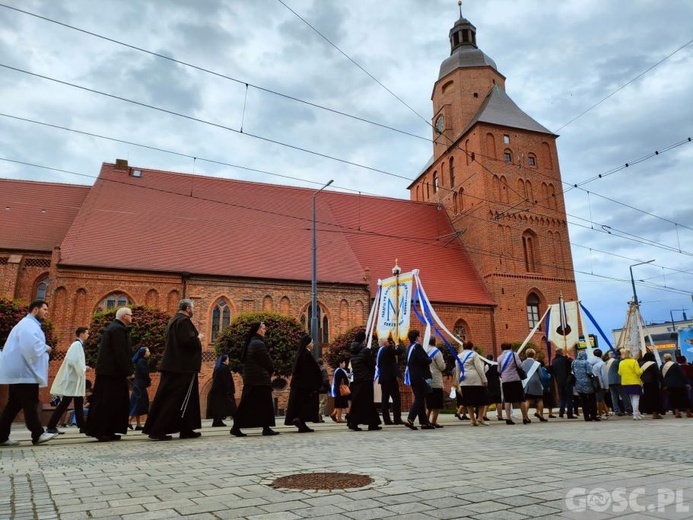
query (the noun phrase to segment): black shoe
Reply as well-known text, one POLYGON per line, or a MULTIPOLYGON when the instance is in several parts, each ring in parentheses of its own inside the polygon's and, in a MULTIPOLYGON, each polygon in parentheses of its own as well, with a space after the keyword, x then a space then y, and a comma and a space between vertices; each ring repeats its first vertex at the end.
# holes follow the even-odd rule
POLYGON ((228 426, 224 423, 220 421, 221 422, 213 422, 211 426, 214 427, 224 427, 228 426))
POLYGON ((373 425, 368 427, 368 431, 373 431, 382 430, 382 427, 378 425, 373 425))
POLYGON ((435 426, 431 424, 424 424, 420 426, 421 430, 434 430, 435 428, 435 426))
POLYGON ((272 436, 279 435, 280 433, 271 429, 272 428, 267 427, 263 429, 262 434, 264 436, 272 436))
POLYGON ((148 436, 150 440, 159 441, 169 441, 173 439, 172 435, 167 435, 162 433, 160 434, 155 434, 153 433, 148 436))
POLYGON ((237 437, 245 437, 248 435, 243 433, 242 433, 240 429, 234 426, 230 431, 230 434, 237 437))
POLYGON ((537 411, 536 413, 535 411, 534 416, 538 418, 540 417, 537 411))
POLYGON ((433 427, 438 429, 443 428, 443 426, 437 423, 432 423, 432 425, 433 427))
POLYGON ((484 421, 488 422, 489 420, 490 419, 486 416, 484 416, 483 418, 483 422, 484 421))
POLYGON ((362 427, 361 429, 357 424, 352 424, 348 425, 348 428, 354 431, 362 431, 362 427))
POLYGON ((528 418, 523 418, 523 424, 530 424, 531 422, 532 421, 528 418))
POLYGON ((133 426, 132 424, 128 424, 128 429, 133 430, 133 426))
POLYGON ((513 425, 515 424, 513 420, 509 419, 505 419, 507 420, 505 421, 507 425, 513 425))
POLYGON ((398 420, 396 420, 391 424, 396 425, 402 425, 405 423, 400 419, 398 420))
POLYGON ((542 416, 538 416, 540 422, 548 422, 547 419, 542 416))
POLYGON ((557 417, 556 416, 551 414, 549 414, 548 417, 549 418, 553 419, 557 417))
POLYGON ((390 421, 383 421, 383 424, 386 425, 391 425, 395 424, 394 422, 390 421))
POLYGON ((141 431, 143 430, 143 426, 137 426, 136 428, 135 426, 135 431, 141 431))
POLYGON ((413 422, 409 420, 405 420, 407 421, 404 421, 404 425, 412 430, 416 430, 418 429, 417 426, 415 426, 413 422))
POLYGON ((182 439, 192 439, 201 437, 201 433, 200 432, 190 431, 185 431, 187 432, 182 432, 179 434, 179 438, 182 439))
POLYGON ((460 414, 459 413, 455 413, 454 416, 459 419, 460 418, 460 414))

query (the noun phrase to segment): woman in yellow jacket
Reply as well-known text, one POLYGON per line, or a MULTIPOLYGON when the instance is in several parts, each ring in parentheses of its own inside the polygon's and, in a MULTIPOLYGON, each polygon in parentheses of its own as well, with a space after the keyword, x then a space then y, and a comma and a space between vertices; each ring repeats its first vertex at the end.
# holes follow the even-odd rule
POLYGON ((618 373, 621 377, 621 384, 631 401, 633 412, 633 420, 642 420, 642 416, 639 410, 639 403, 642 390, 642 382, 641 378, 642 370, 637 361, 633 359, 632 352, 628 349, 621 349, 621 354, 622 358, 619 364, 618 373))

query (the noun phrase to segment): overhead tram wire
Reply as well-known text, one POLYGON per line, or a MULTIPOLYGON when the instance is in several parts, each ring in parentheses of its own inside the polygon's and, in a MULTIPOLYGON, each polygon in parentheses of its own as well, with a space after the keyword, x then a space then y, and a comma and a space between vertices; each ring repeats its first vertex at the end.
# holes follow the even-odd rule
MULTIPOLYGON (((246 82, 242 80, 158 53, 111 38, 34 13, 0 3, 0 6, 30 16, 113 43, 194 69, 241 84, 255 88, 259 90, 320 109, 364 122, 430 142, 430 138, 423 137, 366 119, 336 110, 246 82)), ((366 74, 432 128, 431 123, 415 111, 411 107, 350 57, 297 13, 285 4, 279 0, 284 6, 366 74)), ((606 197, 594 192, 589 192, 594 195, 654 217, 674 224, 684 228, 693 229, 681 224, 676 223, 670 220, 606 197)), ((579 184, 580 185, 613 173, 641 161, 637 160, 626 164, 612 172, 605 173, 579 184)), ((564 184, 571 186, 566 190, 564 190, 564 194, 575 188, 579 188, 579 185, 560 180, 564 184)), ((640 75, 641 76, 689 44, 689 43, 680 48, 640 75)), ((684 141, 673 146, 654 153, 655 156, 687 141, 684 141)), ((456 144, 456 148, 465 153, 460 147, 456 144)), ((515 189, 509 186, 510 189, 519 195, 515 189)), ((252 134, 248 134, 254 137, 259 137, 252 134)), ((444 136, 452 143, 450 138, 444 136)), ((652 155, 645 157, 650 159, 652 155)), ((310 150, 305 153, 312 153, 310 150)))
MULTIPOLYGON (((124 144, 141 148, 196 160, 218 165, 229 167, 286 179, 293 180, 318 185, 323 185, 323 181, 316 181, 255 168, 231 163, 172 150, 116 138, 79 130, 63 126, 26 118, 0 112, 0 117, 5 117, 21 121, 87 136, 124 144)), ((378 194, 366 192, 333 184, 332 186, 341 190, 370 195, 377 196, 378 194)))
MULTIPOLYGON (((256 206, 248 206, 190 194, 146 186, 139 185, 113 179, 103 179, 103 181, 157 192, 170 194, 186 198, 190 198, 262 213, 289 218, 302 222, 309 222, 309 218, 257 208, 256 206)), ((359 227, 347 226, 322 221, 317 223, 337 229, 341 232, 348 234, 360 234, 378 237, 396 238, 415 243, 444 248, 449 247, 449 241, 444 244, 437 244, 426 237, 409 237, 365 230, 359 227)), ((29 166, 97 180, 98 176, 16 160, 0 157, 0 161, 29 166)), ((544 268, 557 269, 568 274, 575 272, 582 274, 619 281, 630 281, 574 269, 570 270, 560 265, 538 262, 537 265, 544 268)), ((521 264, 524 259, 520 257, 511 257, 502 253, 487 251, 459 243, 457 247, 462 247, 467 250, 495 258, 504 258, 521 264)), ((652 283, 652 288, 690 294, 690 291, 683 290, 652 283)), ((324 229, 320 232, 338 232, 331 229, 324 229)))
MULTIPOLYGON (((386 86, 365 69, 304 18, 291 8, 282 0, 276 0, 292 13, 336 50, 395 98, 427 124, 430 128, 434 128, 430 121, 417 112, 386 86)), ((623 88, 647 73, 693 42, 693 40, 691 40, 637 76, 579 115, 558 129, 557 132, 594 108, 610 97, 614 95, 623 88)), ((677 223, 642 210, 639 210, 646 214, 658 218, 676 225, 677 223)), ((572 186, 569 190, 564 190, 564 194, 574 188, 578 188, 578 185, 571 185, 559 178, 560 182, 572 186)), ((455 148, 468 155, 470 154, 456 143, 455 148)), ((445 138, 453 145, 454 141, 444 134, 440 134, 445 138)), ((508 186, 512 191, 521 196, 513 187, 508 186)), ((665 151, 684 143, 685 141, 664 150, 665 151)), ((613 202, 618 203, 618 201, 601 196, 604 198, 613 202)), ((622 204, 632 209, 636 209, 633 206, 622 204)), ((683 228, 688 226, 679 225, 683 228)), ((659 153, 655 151, 655 156, 659 153)), ((624 166, 628 168, 628 163, 624 166)), ((470 177, 464 180, 468 181, 470 177)), ((600 194, 592 193, 598 196, 600 194)))
MULTIPOLYGON (((24 121, 73 132, 123 143, 173 154, 190 158, 194 158, 212 163, 259 172, 300 181, 311 182, 311 181, 297 177, 282 176, 283 175, 233 164, 215 160, 198 157, 196 156, 150 146, 100 135, 71 129, 61 126, 18 117, 0 113, 0 115, 24 121)), ((596 224, 599 229, 573 222, 570 224, 587 229, 590 229, 607 234, 613 234, 603 230, 599 223, 586 219, 569 215, 574 218, 580 219, 593 225, 596 224)), ((634 238, 620 237, 620 235, 612 235, 647 245, 652 245, 651 242, 643 237, 640 241, 634 238)), ((465 212, 466 217, 471 217, 482 222, 488 222, 485 218, 472 215, 470 211, 465 212)), ((543 216, 550 217, 550 215, 542 214, 527 208, 526 212, 533 213, 539 216, 543 216)), ((492 202, 487 199, 470 195, 466 195, 472 198, 485 202, 492 202)), ((477 205, 472 209, 476 210, 481 207, 477 205)), ((665 246, 668 251, 673 250, 665 246)), ((95 178, 92 175, 87 177, 95 178)), ((614 230, 619 232, 621 230, 614 230)), ((518 230, 521 228, 515 228, 518 230)))
MULTIPOLYGON (((185 193, 139 185, 113 179, 103 179, 104 181, 157 192, 166 193, 186 198, 190 198, 262 213, 285 217, 308 224, 310 219, 306 217, 301 217, 284 213, 262 209, 255 206, 247 206, 185 193)), ((447 248, 447 245, 432 243, 428 237, 409 237, 378 232, 368 231, 355 227, 340 225, 329 222, 317 222, 332 228, 338 228, 340 232, 351 234, 359 234, 387 238, 396 238, 414 243, 425 244, 435 247, 447 248)), ((0 161, 4 161, 88 178, 98 178, 97 176, 21 161, 0 157, 0 161)), ((572 271, 562 266, 538 262, 539 267, 555 268, 569 274, 574 272, 586 275, 630 284, 630 280, 623 279, 572 269, 572 271)), ((523 258, 511 257, 495 252, 464 246, 465 250, 496 258, 505 258, 521 264, 523 258)), ((645 285, 655 289, 689 295, 690 291, 660 285, 652 283, 645 285)), ((324 233, 337 232, 330 229, 323 229, 324 233)))
POLYGON ((273 144, 338 162, 370 171, 384 174, 393 177, 411 181, 408 177, 377 168, 364 165, 340 158, 319 152, 247 132, 242 132, 234 128, 224 125, 153 105, 97 90, 22 69, 5 64, 0 63, 0 67, 18 72, 67 86, 132 104, 178 117, 235 133, 240 135, 249 137, 273 144))
POLYGON ((143 48, 72 25, 15 7, 0 3, 0 6, 60 26, 143 53, 217 77, 276 96, 345 117, 422 140, 430 141, 429 138, 415 134, 364 118, 315 103, 267 88, 203 67, 143 48))
POLYGON ((558 133, 558 132, 598 106, 605 101, 629 85, 649 72, 692 43, 693 43, 693 38, 678 48, 644 71, 636 76, 614 91, 590 107, 579 114, 557 129, 554 133, 558 133))
POLYGON ((331 46, 335 49, 370 78, 406 107, 414 114, 430 126, 432 126, 429 121, 415 110, 370 73, 342 50, 328 38, 290 7, 281 0, 276 0, 281 4, 298 18, 306 25, 322 38, 331 46))

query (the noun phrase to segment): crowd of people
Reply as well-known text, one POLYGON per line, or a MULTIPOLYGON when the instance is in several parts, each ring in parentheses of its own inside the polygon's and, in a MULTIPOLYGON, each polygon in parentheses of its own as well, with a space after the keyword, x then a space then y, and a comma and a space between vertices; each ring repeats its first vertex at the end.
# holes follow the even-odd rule
MULTIPOLYGON (((383 429, 380 425, 403 425, 412 430, 432 430, 444 427, 437 421, 445 403, 445 378, 450 378, 450 396, 457 406, 455 416, 475 426, 489 426, 488 409, 495 407, 497 420, 514 426, 513 410, 520 411, 523 424, 530 424, 529 407, 541 423, 555 417, 553 410, 558 407, 558 418, 578 419, 580 406, 585 421, 601 421, 615 415, 641 420, 645 413, 658 420, 670 409, 676 418, 691 417, 691 384, 693 373, 685 358, 674 359, 666 353, 660 365, 651 351, 636 360, 630 350, 579 352, 574 361, 560 348, 550 366, 537 359, 537 351, 527 348, 522 360, 509 343, 503 343, 497 363, 491 354, 483 359, 469 340, 462 343, 450 367, 433 337, 424 348, 418 329, 408 331, 408 348, 381 337, 374 348, 367 347, 365 331, 357 332, 347 355, 337 359, 331 383, 322 362, 312 357, 313 340, 306 334, 297 345, 284 424, 296 427, 299 433, 314 432, 306 423, 325 422, 328 390, 334 401, 330 418, 354 431, 383 429), (402 377, 414 396, 407 417, 403 420, 399 381, 402 377), (379 414, 374 393, 374 382, 380 385, 382 397, 379 414)), ((141 347, 133 354, 128 327, 132 320, 132 309, 122 306, 101 336, 94 372, 95 380, 85 420, 84 400, 88 385, 84 346, 90 330, 80 326, 49 391, 61 397, 44 431, 38 415, 39 388, 47 386, 49 352, 41 325, 48 313, 48 304, 41 299, 30 304, 28 314, 11 330, 0 356, 0 384, 9 384, 9 399, 0 417, 0 447, 17 445, 10 437, 10 425, 21 409, 34 444, 46 443, 60 434, 57 425, 72 402, 78 431, 101 442, 117 441, 129 429, 143 432, 153 441, 169 441, 176 432, 181 439, 200 437, 201 419, 198 378, 201 367, 202 337, 193 324, 194 302, 184 298, 167 326, 165 344, 160 366, 160 383, 150 406, 148 389, 151 384, 148 347, 141 347)), ((268 328, 260 321, 249 326, 240 357, 243 386, 238 406, 227 354, 220 355, 214 366, 212 386, 207 399, 207 412, 213 427, 225 427, 225 418, 232 417, 231 436, 246 437, 242 429, 261 428, 264 436, 276 436, 272 381, 274 364, 264 339, 268 328)))

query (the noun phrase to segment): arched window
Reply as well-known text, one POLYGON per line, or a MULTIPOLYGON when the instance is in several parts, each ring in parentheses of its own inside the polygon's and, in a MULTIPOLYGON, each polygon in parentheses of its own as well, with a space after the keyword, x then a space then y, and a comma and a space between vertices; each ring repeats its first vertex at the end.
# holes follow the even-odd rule
POLYGON ((553 209, 557 209, 557 206, 555 189, 554 185, 551 183, 549 183, 548 188, 548 203, 549 207, 553 209))
POLYGON ((536 326, 540 319, 540 315, 539 306, 540 302, 539 298, 536 294, 532 292, 527 297, 526 301, 528 322, 529 330, 533 329, 536 326))
POLYGON ((492 133, 486 133, 486 155, 493 159, 497 159, 496 148, 495 143, 495 139, 492 133))
POLYGON ((131 306, 133 302, 127 295, 121 292, 113 292, 105 297, 98 305, 96 312, 104 312, 126 306, 131 306))
POLYGON ((466 340, 470 339, 469 328, 466 322, 462 319, 458 319, 455 323, 453 330, 454 335, 458 338, 462 340, 466 340))
POLYGON ((528 165, 531 167, 536 167, 537 165, 536 156, 532 153, 531 152, 528 156, 528 165))
POLYGON ((426 183, 426 200, 429 200, 430 198, 430 185, 427 181, 426 183))
POLYGON ((526 272, 539 272, 538 250, 537 243, 537 237, 535 233, 530 230, 526 230, 522 235, 525 266, 526 272))
POLYGON ((43 277, 40 277, 36 286, 35 299, 40 300, 45 300, 46 298, 49 281, 48 275, 44 275, 43 277))
POLYGON ((227 300, 222 298, 216 302, 212 310, 211 331, 210 337, 212 344, 221 332, 230 324, 231 310, 230 306, 227 300))
POLYGON ((459 213, 458 202, 458 195, 455 191, 455 193, 453 193, 453 214, 455 214, 455 215, 459 213))
POLYGON ((438 192, 439 184, 438 175, 437 171, 434 171, 433 176, 433 190, 434 194, 438 192))
POLYGON ((501 190, 501 202, 508 203, 509 203, 509 192, 507 178, 506 180, 505 176, 501 176, 500 178, 501 190))
POLYGON ((455 184, 455 178, 454 161, 454 157, 450 157, 449 162, 449 170, 450 182, 450 186, 454 188, 455 184))
MULTIPOLYGON (((321 343, 329 343, 329 318, 323 308, 318 303, 318 336, 320 339, 321 343)), ((308 304, 306 311, 301 317, 301 323, 306 329, 308 333, 312 336, 311 325, 312 327, 312 304, 308 304)))
POLYGON ((518 179, 518 191, 523 199, 527 199, 527 195, 526 186, 524 179, 519 178, 521 179, 518 179))
POLYGON ((507 148, 504 152, 503 157, 504 162, 507 163, 512 163, 512 152, 508 149, 507 148))
POLYGON ((417 185, 416 188, 416 193, 415 200, 418 201, 420 200, 420 185, 417 185))
POLYGON ((534 198, 533 190, 531 182, 528 179, 526 182, 527 197, 530 203, 533 203, 535 199, 534 198))
POLYGON ((459 203, 459 210, 460 212, 464 211, 465 207, 464 194, 464 188, 460 188, 459 191, 459 195, 458 199, 459 203))

